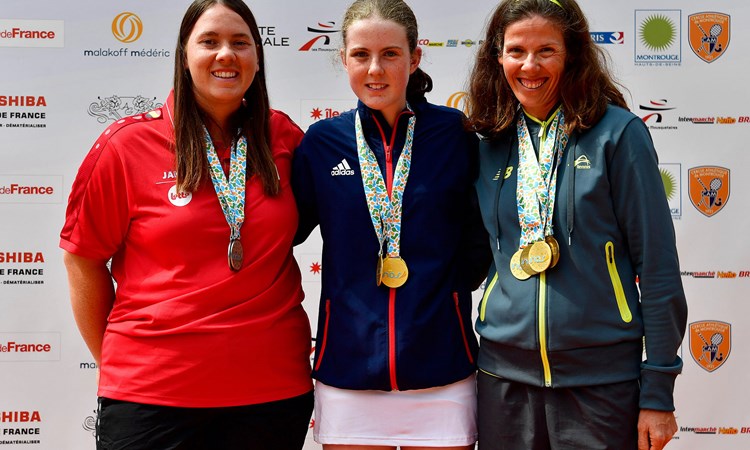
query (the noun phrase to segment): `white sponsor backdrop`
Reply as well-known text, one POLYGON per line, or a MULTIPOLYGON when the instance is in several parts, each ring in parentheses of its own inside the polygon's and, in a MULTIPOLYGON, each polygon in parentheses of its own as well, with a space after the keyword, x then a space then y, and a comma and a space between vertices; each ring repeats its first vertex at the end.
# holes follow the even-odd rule
MULTIPOLYGON (((92 429, 95 404, 95 366, 76 329, 69 307, 65 274, 57 244, 69 189, 79 164, 98 134, 117 118, 161 104, 170 90, 176 33, 188 0, 129 0, 114 2, 74 0, 2 0, 0 7, 0 376, 0 449, 93 449, 92 429)), ((750 229, 747 142, 750 131, 750 95, 745 76, 750 67, 750 3, 733 0, 632 0, 628 2, 580 0, 598 40, 611 54, 615 72, 628 89, 631 108, 649 124, 659 154, 673 213, 690 312, 689 329, 681 350, 686 365, 675 390, 680 429, 670 449, 745 449, 750 445, 750 415, 746 385, 750 339, 750 306, 746 302, 750 276, 746 230, 750 229), (698 44, 691 48, 690 39, 696 36, 698 44)), ((263 30, 272 107, 285 111, 304 128, 315 121, 351 108, 355 101, 337 58, 340 18, 348 2, 344 0, 318 2, 258 0, 250 3, 263 30)), ((424 69, 433 77, 436 89, 427 97, 433 102, 462 108, 466 77, 494 1, 411 0, 420 23, 424 69)), ((307 294, 306 307, 313 321, 317 320, 320 269, 319 239, 313 238, 296 249, 307 294)), ((318 448, 309 437, 307 448, 318 448)))

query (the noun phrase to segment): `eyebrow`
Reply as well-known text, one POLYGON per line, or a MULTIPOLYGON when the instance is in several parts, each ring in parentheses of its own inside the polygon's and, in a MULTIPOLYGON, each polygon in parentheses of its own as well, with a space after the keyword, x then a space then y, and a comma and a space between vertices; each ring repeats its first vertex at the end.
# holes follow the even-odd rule
MULTIPOLYGON (((205 36, 211 36, 209 37, 219 36, 219 33, 215 31, 204 31, 206 32, 202 32, 197 35, 198 37, 205 36)), ((231 37, 235 38, 239 37, 252 38, 252 36, 246 33, 236 33, 231 36, 231 37)))

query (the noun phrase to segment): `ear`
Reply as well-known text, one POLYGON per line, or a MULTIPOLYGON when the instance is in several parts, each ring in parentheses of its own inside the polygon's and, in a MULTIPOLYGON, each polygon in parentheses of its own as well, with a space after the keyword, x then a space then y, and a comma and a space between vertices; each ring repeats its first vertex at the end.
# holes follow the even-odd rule
POLYGON ((419 65, 421 61, 422 53, 422 48, 418 46, 417 46, 413 52, 411 53, 410 70, 410 74, 415 72, 419 65))
POLYGON ((343 48, 339 50, 339 55, 344 69, 348 71, 347 63, 346 58, 346 50, 347 49, 343 48))

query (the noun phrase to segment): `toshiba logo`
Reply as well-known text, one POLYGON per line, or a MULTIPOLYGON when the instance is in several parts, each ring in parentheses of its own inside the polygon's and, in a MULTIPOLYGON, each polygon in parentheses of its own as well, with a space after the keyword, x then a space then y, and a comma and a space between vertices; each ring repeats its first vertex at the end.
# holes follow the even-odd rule
POLYGON ((64 47, 64 21, 60 20, 34 20, 12 19, 0 19, 0 47, 64 47))

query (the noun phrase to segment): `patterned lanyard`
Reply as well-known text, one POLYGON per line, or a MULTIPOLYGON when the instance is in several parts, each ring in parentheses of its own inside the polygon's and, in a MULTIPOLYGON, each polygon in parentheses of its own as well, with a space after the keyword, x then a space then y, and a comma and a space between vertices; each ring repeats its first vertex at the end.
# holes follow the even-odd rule
MULTIPOLYGON (((518 116, 517 129, 519 145, 519 160, 517 194, 517 203, 519 222, 521 228, 520 249, 534 242, 544 240, 545 236, 552 236, 552 220, 556 190, 557 167, 568 140, 568 134, 564 127, 564 118, 561 107, 556 113, 546 136, 540 139, 539 159, 537 160, 523 113, 518 116)), ((540 132, 544 133, 544 124, 540 132)))
POLYGON ((364 189, 368 207, 381 250, 384 240, 388 242, 388 256, 398 257, 400 253, 400 242, 403 196, 411 165, 411 152, 416 118, 412 115, 409 119, 405 144, 396 166, 391 195, 389 198, 383 177, 374 154, 366 142, 362 128, 359 112, 357 112, 355 119, 355 129, 358 151, 358 155, 364 189))
POLYGON ((232 146, 229 180, 227 180, 209 134, 204 128, 206 147, 206 152, 209 164, 212 181, 225 217, 231 229, 230 240, 237 240, 240 236, 240 229, 244 221, 246 166, 247 142, 245 137, 241 136, 237 144, 232 146))

